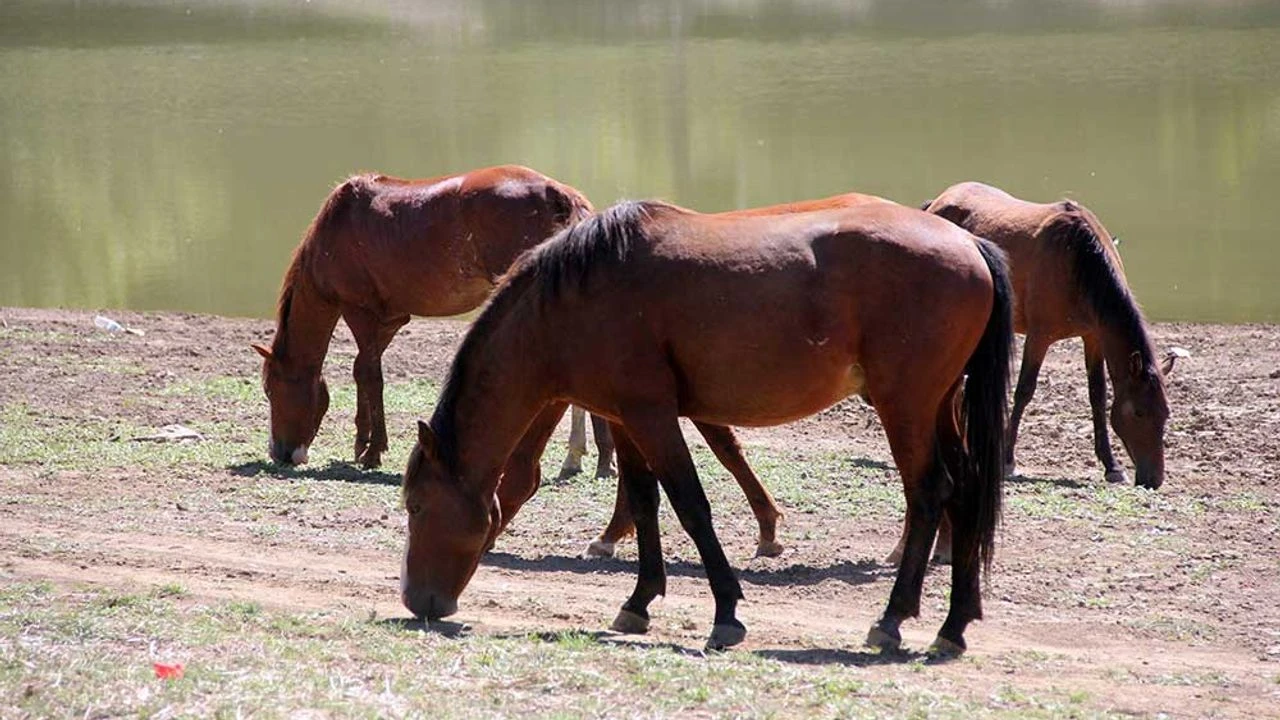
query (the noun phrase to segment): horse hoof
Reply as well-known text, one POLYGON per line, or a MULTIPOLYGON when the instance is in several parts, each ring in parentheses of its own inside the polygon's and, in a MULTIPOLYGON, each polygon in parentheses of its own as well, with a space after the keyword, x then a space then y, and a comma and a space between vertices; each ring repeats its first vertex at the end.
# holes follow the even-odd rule
POLYGON ((709 651, 721 651, 738 644, 744 640, 747 632, 745 627, 739 625, 715 624, 705 647, 709 651))
POLYGON ((362 468, 366 470, 370 470, 375 469, 381 466, 381 458, 379 454, 372 454, 367 452, 359 458, 359 462, 362 468))
POLYGON ((885 558, 884 563, 890 565, 896 565, 900 564, 903 556, 903 552, 901 548, 896 548, 885 558))
POLYGON ((1016 473, 1016 467, 1014 463, 1010 462, 1005 465, 1004 470, 1006 477, 1014 477, 1016 473))
POLYGON ((1105 473, 1105 482, 1112 484, 1128 484, 1128 477, 1124 470, 1117 469, 1105 473))
POLYGON ((626 634, 643 634, 648 631, 650 623, 649 619, 624 608, 619 611, 609 628, 616 632, 626 634))
POLYGON ((594 558, 613 558, 615 551, 616 543, 606 542, 598 539, 592 541, 587 547, 585 553, 587 557, 594 558))
POLYGON ((883 629, 877 624, 870 629, 864 644, 869 647, 880 649, 882 651, 893 651, 898 649, 901 645, 901 637, 897 634, 891 634, 883 629))
POLYGON ((937 552, 933 555, 932 560, 933 563, 946 566, 952 564, 952 554, 950 550, 943 552, 937 552))
POLYGON ((756 556, 761 557, 776 557, 781 555, 786 547, 776 540, 761 540, 758 544, 756 556))
POLYGON ((595 475, 596 479, 606 479, 615 477, 617 473, 615 469, 611 466, 606 466, 604 467, 598 467, 595 475))
POLYGON ((927 653, 931 658, 944 660, 958 658, 965 652, 966 648, 963 644, 957 643, 939 635, 929 647, 927 653))

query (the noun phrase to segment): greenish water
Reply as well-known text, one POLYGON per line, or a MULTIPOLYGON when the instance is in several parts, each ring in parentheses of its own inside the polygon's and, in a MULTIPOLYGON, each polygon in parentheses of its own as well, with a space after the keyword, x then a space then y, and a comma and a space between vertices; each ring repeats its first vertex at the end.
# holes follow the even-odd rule
POLYGON ((1165 320, 1280 321, 1280 236, 1273 217, 1280 191, 1280 2, 878 0, 791 2, 370 1, 122 2, 0 2, 0 305, 176 309, 258 316, 270 314, 286 259, 329 188, 359 169, 423 177, 508 161, 526 164, 581 188, 600 207, 622 197, 661 197, 710 212, 861 189, 915 205, 959 180, 980 179, 1032 199, 1076 198, 1093 208, 1121 242, 1129 279, 1151 317, 1165 320))

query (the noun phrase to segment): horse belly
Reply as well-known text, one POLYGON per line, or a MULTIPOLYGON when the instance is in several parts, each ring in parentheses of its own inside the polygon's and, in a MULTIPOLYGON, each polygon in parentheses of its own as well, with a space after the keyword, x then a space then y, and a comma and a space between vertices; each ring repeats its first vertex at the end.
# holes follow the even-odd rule
POLYGON ((748 358, 705 373, 712 380, 687 386, 682 398, 682 413, 697 420, 726 425, 747 426, 769 426, 787 423, 815 414, 852 395, 866 396, 866 373, 860 364, 816 354, 812 357, 792 358, 783 363, 753 362, 748 358))

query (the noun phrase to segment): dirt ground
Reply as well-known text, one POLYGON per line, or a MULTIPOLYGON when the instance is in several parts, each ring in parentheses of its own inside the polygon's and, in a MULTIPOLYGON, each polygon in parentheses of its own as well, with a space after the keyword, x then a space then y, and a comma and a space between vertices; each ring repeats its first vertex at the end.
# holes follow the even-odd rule
MULTIPOLYGON (((1079 688, 1094 710, 1138 715, 1280 717, 1280 326, 1154 325, 1156 344, 1190 349, 1171 377, 1166 484, 1157 493, 1105 485, 1093 454, 1080 344, 1069 341, 1053 348, 1022 429, 1018 474, 1008 484, 1007 513, 986 598, 986 619, 970 628, 970 654, 913 681, 909 669, 869 662, 859 643, 888 596, 894 570, 880 562, 896 538, 900 508, 887 501, 864 512, 790 506, 780 532, 789 549, 779 558, 752 558, 754 525, 728 480, 708 480, 721 539, 742 576, 747 597, 739 613, 751 632, 741 650, 797 664, 848 665, 852 673, 885 674, 969 698, 994 698, 1006 689, 1079 688)), ((431 407, 391 412, 393 449, 383 473, 363 473, 338 462, 350 453, 351 416, 343 409, 329 411, 314 474, 289 475, 289 483, 313 482, 316 504, 242 501, 277 480, 249 455, 159 464, 117 464, 75 454, 130 443, 100 436, 179 422, 197 428, 207 439, 265 451, 267 409, 257 389, 258 363, 246 344, 270 339, 272 322, 169 313, 112 313, 147 334, 111 336, 92 327, 93 312, 5 309, 0 310, 0 422, 32 424, 33 429, 76 427, 58 458, 0 457, 0 583, 33 580, 118 587, 180 582, 196 597, 252 599, 273 607, 370 609, 384 616, 406 616, 396 597, 403 515, 392 505, 413 416, 429 416, 431 407), (377 491, 375 500, 327 506, 321 496, 339 484, 345 492, 377 491)), ((546 487, 495 548, 463 596, 458 619, 480 633, 606 627, 633 582, 634 547, 624 542, 616 560, 586 560, 578 554, 610 509, 612 490, 602 482, 590 508, 556 506, 555 499, 578 497, 546 487)), ((813 458, 847 456, 879 476, 885 498, 897 493, 886 442, 870 410, 852 401, 790 426, 740 431, 749 458, 784 458, 807 468, 813 458)), ((663 533, 671 574, 668 597, 655 603, 651 642, 698 648, 710 626, 711 599, 692 546, 667 514, 663 533)), ((447 320, 414 320, 387 352, 387 383, 442 380, 465 324, 447 320)), ((946 571, 930 573, 922 617, 903 626, 906 645, 923 650, 945 617, 946 571)), ((333 384, 347 382, 355 345, 340 326, 325 371, 333 384)))

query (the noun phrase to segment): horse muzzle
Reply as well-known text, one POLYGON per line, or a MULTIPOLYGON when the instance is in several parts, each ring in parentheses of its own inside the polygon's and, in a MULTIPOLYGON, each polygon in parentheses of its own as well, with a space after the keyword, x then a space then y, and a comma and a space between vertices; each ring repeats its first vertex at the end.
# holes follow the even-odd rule
POLYGON ((276 440, 272 440, 269 445, 269 455, 274 462, 287 465, 302 465, 308 462, 308 447, 304 445, 292 448, 287 447, 285 443, 276 440))
POLYGON ((411 588, 407 588, 402 591, 402 603, 415 617, 429 621, 434 621, 454 614, 457 610, 457 600, 431 591, 417 591, 411 588))
POLYGON ((1136 486, 1153 490, 1160 488, 1164 480, 1164 470, 1162 465, 1148 464, 1137 463, 1135 469, 1135 484, 1136 486))

